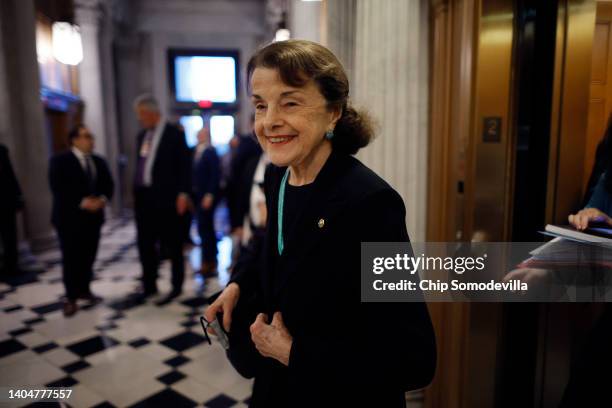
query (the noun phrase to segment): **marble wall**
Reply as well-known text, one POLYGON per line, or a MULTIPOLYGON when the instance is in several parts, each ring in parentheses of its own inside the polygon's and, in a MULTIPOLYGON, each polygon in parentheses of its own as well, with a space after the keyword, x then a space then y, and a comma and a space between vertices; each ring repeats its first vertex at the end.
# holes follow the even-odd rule
MULTIPOLYGON (((112 3, 108 0, 76 0, 74 4, 75 10, 75 19, 80 28, 83 47, 83 60, 79 66, 79 84, 80 96, 84 103, 84 122, 90 129, 96 137, 95 151, 107 159, 114 179, 118 180, 120 165, 120 155, 117 123, 114 66, 112 47, 113 36, 112 11, 112 3)), ((121 189, 118 188, 113 203, 113 210, 118 211, 122 205, 123 199, 121 189)))
POLYGON ((321 24, 322 20, 322 2, 314 1, 290 0, 288 28, 290 29, 292 38, 321 42, 322 38, 321 24))
POLYGON ((35 13, 33 1, 3 0, 0 4, 0 90, 0 142, 9 148, 12 163, 22 188, 25 200, 25 209, 20 214, 18 220, 20 237, 23 243, 29 242, 33 247, 40 247, 48 244, 53 234, 50 222, 51 198, 47 181, 47 170, 49 154, 49 142, 46 137, 43 110, 40 98, 40 84, 35 42, 35 13))
POLYGON ((391 184, 401 195, 406 203, 408 230, 413 241, 425 241, 426 218, 428 137, 428 7, 426 0, 334 0, 327 3, 327 44, 343 61, 349 73, 351 84, 351 96, 354 106, 366 109, 377 122, 377 137, 371 145, 358 154, 359 158, 391 184))

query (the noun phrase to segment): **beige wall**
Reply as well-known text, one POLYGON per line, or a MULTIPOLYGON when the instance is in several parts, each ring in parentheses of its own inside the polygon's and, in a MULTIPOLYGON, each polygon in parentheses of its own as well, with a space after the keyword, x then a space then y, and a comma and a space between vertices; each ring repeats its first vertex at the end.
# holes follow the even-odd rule
POLYGON ((367 109, 379 124, 376 141, 358 154, 359 158, 388 182, 400 193, 406 205, 408 230, 413 241, 424 241, 426 224, 428 108, 428 5, 424 0, 389 0, 384 2, 371 0, 331 0, 326 3, 327 19, 327 41, 329 46, 341 59, 349 72, 351 83, 351 98, 354 106, 367 109))

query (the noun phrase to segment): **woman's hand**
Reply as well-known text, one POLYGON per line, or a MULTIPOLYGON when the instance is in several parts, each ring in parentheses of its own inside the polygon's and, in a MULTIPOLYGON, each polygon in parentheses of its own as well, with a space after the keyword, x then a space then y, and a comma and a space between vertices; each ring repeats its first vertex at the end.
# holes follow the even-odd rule
MULTIPOLYGON (((214 302, 205 310, 204 314, 207 321, 211 322, 216 319, 216 314, 219 312, 223 312, 223 326, 226 331, 229 332, 231 324, 232 313, 238 301, 240 294, 240 288, 234 281, 228 285, 214 302)), ((216 335, 213 329, 209 327, 207 330, 212 334, 216 335)))
POLYGON ((583 230, 587 228, 590 222, 602 222, 612 226, 612 219, 606 214, 596 208, 586 208, 576 213, 578 214, 569 215, 568 220, 570 224, 579 230, 583 230))
POLYGON ((257 318, 250 328, 252 339, 257 349, 262 356, 274 358, 286 366, 288 366, 290 353, 292 345, 292 337, 285 326, 280 312, 276 312, 273 317, 271 324, 268 324, 268 319, 266 315, 262 313, 258 314, 257 318))

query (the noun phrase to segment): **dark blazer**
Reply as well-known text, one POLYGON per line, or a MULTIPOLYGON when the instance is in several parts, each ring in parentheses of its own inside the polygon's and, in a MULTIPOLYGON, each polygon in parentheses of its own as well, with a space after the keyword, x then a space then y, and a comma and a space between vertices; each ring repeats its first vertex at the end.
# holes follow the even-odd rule
POLYGON ((609 166, 610 147, 611 149, 610 143, 612 143, 612 134, 607 131, 604 137, 599 143, 596 148, 595 159, 591 173, 583 199, 583 207, 587 205, 596 188, 601 177, 609 166))
POLYGON ((21 190, 10 161, 8 149, 4 145, 0 144, 0 195, 3 197, 0 200, 0 211, 9 213, 14 212, 18 209, 23 206, 23 199, 21 190))
MULTIPOLYGON (((186 142, 184 132, 174 125, 167 123, 162 133, 154 159, 152 171, 152 183, 151 187, 155 201, 154 205, 159 208, 164 209, 175 208, 176 203, 176 199, 179 193, 189 193, 191 190, 191 181, 192 163, 191 154, 186 142)), ((138 162, 140 149, 145 136, 146 130, 142 129, 138 135, 136 163, 138 162)))
POLYGON ((251 192, 253 185, 253 179, 262 153, 259 154, 248 159, 248 160, 244 165, 239 183, 236 190, 236 207, 237 215, 242 221, 250 210, 250 202, 251 192))
POLYGON ((219 190, 220 178, 220 162, 215 148, 209 145, 202 153, 197 163, 194 163, 193 178, 193 191, 196 201, 197 206, 205 194, 211 194, 217 198, 219 190))
POLYGON ((49 169, 49 181, 53 196, 52 222, 57 228, 76 226, 84 217, 102 223, 104 219, 104 210, 93 214, 79 208, 81 201, 89 195, 104 196, 111 201, 114 190, 114 184, 106 162, 101 156, 91 155, 96 171, 96 181, 93 192, 90 192, 85 172, 75 154, 71 150, 56 155, 51 159, 49 169))
POLYGON ((232 157, 230 167, 230 178, 226 190, 226 194, 228 201, 228 206, 230 218, 230 223, 232 228, 241 227, 244 219, 244 208, 241 194, 244 194, 243 184, 245 167, 253 157, 259 156, 262 151, 254 136, 250 135, 243 135, 238 137, 240 141, 232 157))
POLYGON ((268 222, 261 267, 244 267, 231 278, 241 286, 240 299, 233 316, 228 357, 242 375, 255 378, 252 407, 325 407, 330 406, 405 407, 404 391, 425 387, 432 379, 436 363, 435 337, 426 305, 422 303, 360 303, 360 242, 409 241, 405 221, 405 208, 401 197, 383 180, 352 156, 333 153, 315 180, 309 202, 303 204, 294 235, 285 238, 283 261, 291 272, 274 291, 271 265, 280 261, 277 252, 277 208, 279 187, 285 168, 270 166, 266 174, 265 185, 268 213, 268 222), (279 310, 293 339, 288 368, 270 358, 264 358, 255 349, 250 337, 249 326, 260 311, 270 315, 279 310), (325 225, 321 228, 317 225, 322 218, 325 225))

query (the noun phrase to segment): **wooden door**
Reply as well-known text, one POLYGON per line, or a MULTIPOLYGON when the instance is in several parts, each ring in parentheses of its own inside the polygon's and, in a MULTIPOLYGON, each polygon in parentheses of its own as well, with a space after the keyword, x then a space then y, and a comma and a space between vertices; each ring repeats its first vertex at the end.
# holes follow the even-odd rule
POLYGON ((612 2, 604 1, 598 1, 597 5, 596 24, 594 33, 592 59, 587 131, 585 143, 585 151, 583 181, 583 191, 585 190, 594 164, 596 149, 604 134, 609 116, 612 111, 612 2))
POLYGON ((77 102, 68 102, 65 110, 61 110, 45 108, 45 125, 50 148, 50 153, 53 154, 60 152, 69 148, 68 138, 67 137, 69 132, 73 127, 82 122, 83 112, 83 103, 79 101, 77 102))

